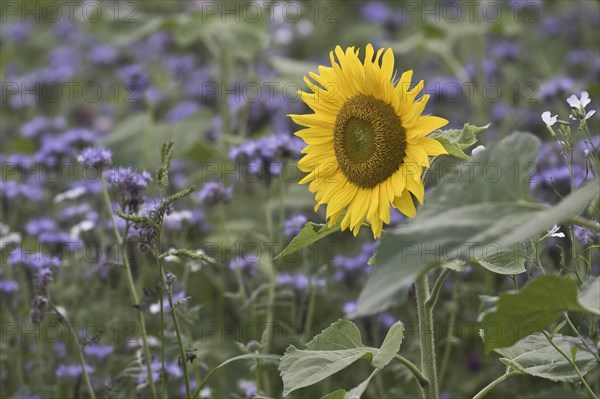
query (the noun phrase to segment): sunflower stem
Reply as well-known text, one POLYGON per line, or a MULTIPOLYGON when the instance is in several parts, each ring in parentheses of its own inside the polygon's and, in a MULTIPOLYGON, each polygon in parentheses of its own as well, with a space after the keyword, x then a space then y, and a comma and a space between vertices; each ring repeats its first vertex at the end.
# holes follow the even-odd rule
POLYGON ((435 349, 435 344, 433 322, 433 307, 431 302, 428 303, 430 296, 427 273, 424 273, 415 279, 415 286, 417 302, 417 308, 419 327, 419 332, 421 351, 421 370, 424 376, 430 383, 423 387, 423 399, 438 399, 438 390, 435 349))

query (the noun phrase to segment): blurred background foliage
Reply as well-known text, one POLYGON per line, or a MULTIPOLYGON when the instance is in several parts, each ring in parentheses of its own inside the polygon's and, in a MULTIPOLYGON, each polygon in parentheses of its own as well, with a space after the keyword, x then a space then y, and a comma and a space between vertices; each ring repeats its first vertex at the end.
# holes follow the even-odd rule
MULTIPOLYGON (((547 109, 567 120, 567 96, 587 89, 593 101, 588 109, 598 109, 600 66, 600 4, 596 1, 427 1, 279 1, 275 2, 213 1, 86 1, 73 3, 46 1, 3 2, 0 50, 2 75, 1 150, 3 165, 26 165, 23 169, 47 168, 62 162, 72 162, 84 146, 103 145, 113 150, 113 164, 155 171, 160 143, 169 138, 176 140, 176 159, 172 171, 173 189, 216 180, 235 187, 232 203, 210 207, 196 196, 176 210, 193 215, 166 229, 164 248, 201 248, 223 257, 221 269, 176 259, 168 265, 178 277, 179 297, 192 296, 181 313, 185 334, 196 349, 200 365, 193 368, 196 381, 209 368, 241 351, 234 341, 261 340, 259 335, 239 327, 265 322, 265 282, 271 278, 267 242, 275 253, 289 242, 294 226, 308 220, 323 222, 324 213, 313 214, 311 193, 294 183, 301 177, 293 165, 303 145, 291 135, 296 128, 286 114, 308 111, 295 94, 306 87, 301 77, 329 62, 329 54, 337 45, 363 48, 368 43, 394 49, 397 71, 414 70, 414 81, 425 80, 425 92, 433 95, 426 111, 450 120, 449 128, 460 128, 467 122, 492 126, 478 137, 484 146, 516 131, 530 131, 546 141, 552 140, 539 115, 547 109), (243 269, 246 298, 236 298, 236 267, 243 269), (259 251, 250 263, 236 255, 252 253, 259 251)), ((136 385, 143 383, 134 352, 123 337, 137 336, 131 306, 121 270, 109 261, 111 233, 96 181, 76 181, 63 174, 60 179, 35 181, 36 174, 20 180, 12 168, 3 168, 2 225, 21 236, 21 248, 58 244, 61 267, 54 271, 53 298, 74 320, 101 325, 107 356, 90 355, 94 387, 110 398, 132 397, 136 385), (97 258, 69 252, 67 244, 73 227, 85 220, 92 220, 96 229, 82 233, 77 239, 103 248, 97 258), (52 240, 46 242, 33 230, 44 219, 51 219, 52 240), (72 201, 58 202, 55 195, 83 186, 86 193, 72 201)), ((300 344, 337 319, 353 311, 374 247, 368 232, 361 232, 359 245, 348 233, 332 236, 301 257, 276 264, 277 297, 275 317, 279 331, 271 351, 281 353, 289 343, 300 344), (308 330, 289 335, 282 333, 291 327, 308 330), (305 325, 311 311, 312 325, 305 325)), ((443 368, 442 397, 468 397, 504 371, 496 355, 484 356, 476 324, 480 294, 494 295, 514 283, 508 278, 469 268, 446 283, 437 317, 440 360, 443 368)), ((64 367, 77 362, 69 342, 5 339, 2 335, 2 397, 82 397, 81 370, 68 373, 64 367)), ((26 324, 35 289, 32 272, 11 265, 7 251, 3 250, 2 321, 26 324)), ((382 315, 358 320, 366 345, 379 346, 387 328, 399 318, 408 326, 402 352, 416 362, 419 355, 414 309, 407 304, 382 315)), ((529 377, 519 377, 495 390, 489 397, 578 397, 566 388, 529 377)), ((366 397, 413 397, 418 391, 410 374, 395 364, 373 380, 366 397)), ((252 397, 253 373, 244 365, 220 371, 211 387, 218 397, 252 397)), ((367 366, 350 369, 321 387, 307 389, 301 397, 316 397, 363 379, 369 371, 367 366)), ((149 256, 130 250, 138 289, 156 286, 156 272, 149 256)), ((549 143, 539 172, 562 182, 566 166, 552 157, 558 152, 549 143)), ((170 389, 178 393, 182 383, 175 338, 169 335, 170 389)), ((543 254, 544 262, 557 267, 561 254, 554 240, 543 254)), ((158 336, 156 312, 147 317, 151 335, 158 336)), ((543 186, 536 194, 550 203, 555 191, 543 186)), ((273 393, 280 388, 275 367, 271 367, 273 393)), ((441 160, 432 172, 435 181, 448 161, 441 160)), ((598 132, 598 112, 588 122, 593 132, 598 132)), ((155 197, 158 191, 150 187, 146 195, 155 197)), ((396 213, 391 224, 404 223, 396 213)))

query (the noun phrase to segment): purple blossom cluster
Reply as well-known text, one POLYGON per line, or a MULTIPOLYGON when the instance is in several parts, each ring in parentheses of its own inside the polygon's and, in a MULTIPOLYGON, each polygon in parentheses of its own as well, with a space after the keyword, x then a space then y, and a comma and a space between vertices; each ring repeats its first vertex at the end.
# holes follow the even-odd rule
POLYGON ((589 159, 591 152, 596 151, 600 148, 600 138, 596 137, 593 142, 587 140, 583 140, 578 143, 574 150, 572 168, 568 153, 563 144, 557 141, 552 141, 544 143, 537 157, 536 168, 531 178, 530 184, 532 191, 539 199, 549 203, 556 203, 571 191, 571 174, 573 177, 573 182, 575 189, 586 181, 591 181, 594 177, 593 171, 589 163, 589 159))
POLYGON ((301 151, 304 146, 303 141, 296 137, 282 133, 277 133, 255 140, 249 140, 238 146, 230 149, 229 158, 243 165, 253 174, 257 175, 274 177, 280 175, 287 160, 296 159, 301 155, 301 151))

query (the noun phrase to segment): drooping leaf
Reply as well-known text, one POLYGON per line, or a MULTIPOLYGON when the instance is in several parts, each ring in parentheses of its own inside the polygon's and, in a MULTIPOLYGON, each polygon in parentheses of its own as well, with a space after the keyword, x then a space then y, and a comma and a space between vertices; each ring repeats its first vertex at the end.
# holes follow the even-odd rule
POLYGON ((291 255, 308 246, 329 235, 339 231, 342 218, 340 217, 337 223, 332 227, 322 224, 317 224, 309 221, 296 236, 292 240, 284 250, 274 258, 274 260, 291 255))
POLYGON ((585 208, 597 194, 597 180, 575 191, 555 206, 551 207, 535 202, 529 192, 529 180, 539 146, 539 140, 530 134, 515 133, 465 162, 457 169, 458 177, 444 178, 436 187, 412 221, 395 230, 384 232, 376 252, 374 263, 367 282, 359 297, 357 309, 352 317, 365 316, 380 312, 406 296, 409 288, 418 275, 437 265, 458 259, 469 261, 488 258, 482 265, 490 267, 491 271, 503 274, 516 274, 524 271, 522 259, 522 242, 537 234, 548 231, 554 224, 565 222, 585 208), (502 264, 490 263, 495 254, 504 258, 514 257, 502 264))
POLYGON ((389 364, 399 350, 404 337, 404 324, 400 321, 396 321, 392 326, 386 335, 381 347, 377 351, 372 360, 372 365, 377 368, 382 369, 389 364))
MULTIPOLYGON (((578 298, 578 290, 576 282, 572 279, 551 274, 546 274, 537 278, 518 291, 513 291, 501 294, 493 306, 483 313, 481 320, 481 325, 486 351, 490 351, 497 348, 509 347, 524 337, 533 333, 541 331, 550 324, 556 321, 563 311, 587 311, 584 307, 580 305, 578 298)), ((485 303, 490 303, 488 298, 485 303)))
MULTIPOLYGON (((499 360, 510 367, 524 373, 538 377, 549 379, 553 381, 575 381, 578 377, 576 371, 568 361, 551 345, 543 334, 540 333, 528 336, 509 348, 498 349, 494 350, 504 357, 499 360)), ((593 355, 586 351, 576 351, 575 362, 583 376, 592 370, 597 364, 593 355)), ((575 338, 556 334, 552 339, 555 344, 568 356, 570 356, 573 348, 577 348, 578 343, 575 338)))

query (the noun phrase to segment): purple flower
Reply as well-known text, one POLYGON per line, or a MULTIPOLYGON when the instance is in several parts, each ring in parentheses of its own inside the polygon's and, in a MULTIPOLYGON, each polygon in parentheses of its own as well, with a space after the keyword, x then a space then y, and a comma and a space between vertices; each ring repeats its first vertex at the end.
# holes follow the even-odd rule
POLYGON ((3 182, 1 191, 0 189, 0 195, 1 195, 8 200, 12 201, 19 200, 27 200, 29 201, 38 202, 42 200, 44 192, 40 184, 32 182, 21 183, 16 181, 9 181, 3 182))
POLYGON ((436 103, 444 102, 453 103, 460 101, 463 96, 463 86, 455 77, 438 77, 430 80, 425 89, 424 92, 431 95, 432 99, 436 103))
POLYGON ((118 52, 116 48, 110 45, 106 44, 97 44, 92 47, 89 53, 89 58, 92 63, 99 65, 111 65, 115 63, 118 57, 118 52))
POLYGON ((108 182, 119 190, 123 204, 126 210, 134 212, 137 212, 140 205, 144 203, 144 191, 149 183, 152 179, 149 173, 145 171, 141 173, 136 172, 133 168, 129 166, 125 168, 108 169, 105 173, 106 178, 108 182))
POLYGON ((299 138, 294 137, 287 133, 276 133, 254 141, 246 141, 239 146, 231 148, 229 154, 230 159, 242 164, 246 165, 250 173, 254 175, 259 175, 263 172, 267 172, 266 177, 280 175, 283 166, 280 160, 287 159, 294 159, 299 157, 304 144, 299 138))
POLYGON ((61 220, 65 221, 76 222, 83 220, 98 221, 98 213, 92 208, 90 204, 83 203, 66 207, 60 212, 60 216, 61 220))
MULTIPOLYGON (((78 378, 82 373, 82 368, 80 364, 71 364, 67 365, 61 364, 56 370, 55 374, 57 378, 62 379, 69 379, 73 380, 78 378)), ((88 374, 92 373, 94 372, 94 368, 90 366, 86 365, 86 370, 88 374)))
POLYGON ((171 123, 179 122, 185 119, 191 115, 199 111, 200 107, 196 102, 192 101, 185 101, 178 104, 171 108, 166 117, 166 120, 171 123))
POLYGON ((277 276, 277 281, 279 285, 286 286, 292 286, 297 292, 302 292, 308 289, 311 283, 313 287, 324 287, 326 284, 325 280, 313 278, 311 280, 307 275, 300 273, 292 274, 284 273, 277 276))
POLYGON ((308 219, 303 215, 299 214, 293 216, 285 222, 284 230, 284 234, 289 238, 294 237, 299 234, 302 229, 306 223, 308 219))
POLYGON ((91 148, 93 147, 86 147, 77 157, 77 161, 89 167, 95 167, 100 169, 110 165, 112 162, 112 150, 101 147, 91 148))
POLYGON ((46 217, 38 217, 40 218, 31 219, 26 225, 25 230, 29 236, 36 237, 36 238, 43 233, 50 231, 54 231, 58 227, 57 222, 53 219, 46 217))
POLYGON ((251 275, 254 273, 254 269, 256 265, 256 258, 251 256, 236 256, 236 258, 230 262, 230 269, 235 270, 233 269, 238 269, 242 271, 251 275))
POLYGON ((337 256, 333 262, 337 269, 334 275, 334 281, 344 281, 351 285, 355 283, 356 278, 365 274, 370 270, 370 266, 368 263, 374 252, 376 244, 375 242, 367 242, 362 245, 360 253, 354 257, 337 256))
POLYGON ((176 276, 171 272, 167 272, 165 275, 165 277, 167 284, 171 285, 172 284, 177 280, 176 276))
POLYGON ((558 77, 553 79, 542 84, 539 89, 539 93, 540 97, 544 100, 560 97, 565 97, 567 93, 571 92, 574 86, 574 82, 571 78, 567 77, 558 77))
MULTIPOLYGON (((580 142, 575 149, 573 156, 573 168, 571 172, 567 161, 567 156, 560 142, 548 142, 543 144, 537 158, 535 171, 531 178, 530 186, 534 194, 540 199, 549 203, 555 203, 568 194, 571 190, 571 174, 572 172, 575 186, 576 187, 580 186, 584 181, 593 179, 593 174, 590 169, 586 164, 587 161, 586 150, 589 154, 589 149, 593 146, 585 141, 580 142)), ((595 142, 594 146, 599 145, 595 142)))
POLYGON ((19 285, 17 281, 13 280, 10 280, 0 279, 0 292, 4 293, 5 294, 11 294, 15 292, 19 289, 19 285))
POLYGON ((378 316, 378 320, 381 325, 386 329, 390 329, 392 325, 398 321, 396 317, 391 314, 387 313, 383 313, 378 316))
POLYGON ((122 80, 125 85, 125 89, 137 97, 141 96, 142 91, 143 91, 148 87, 150 82, 150 78, 148 74, 144 68, 140 65, 136 64, 130 64, 120 69, 119 74, 122 80))
POLYGON ((357 305, 356 301, 349 301, 345 303, 344 304, 342 308, 343 313, 347 316, 353 313, 357 309, 357 305))
POLYGON ((49 254, 38 252, 29 252, 20 248, 18 248, 11 252, 8 257, 8 264, 12 266, 24 266, 29 268, 34 271, 44 268, 57 267, 60 265, 60 261, 57 257, 47 255, 49 254))
POLYGON ((32 31, 32 26, 29 22, 23 21, 16 21, 6 26, 6 36, 11 42, 18 43, 22 43, 26 41, 31 35, 32 31))
POLYGON ((31 138, 37 138, 43 135, 46 135, 51 133, 55 133, 66 128, 66 120, 62 117, 57 117, 53 119, 49 119, 44 117, 37 117, 26 123, 21 126, 21 131, 24 137, 31 138))
POLYGON ((575 236, 584 247, 588 247, 589 246, 600 243, 600 232, 584 227, 580 226, 575 226, 575 236))
POLYGON ((385 3, 380 1, 370 1, 361 6, 360 13, 362 18, 369 22, 374 23, 380 25, 386 25, 397 21, 394 14, 393 10, 385 3))
POLYGON ((200 191, 198 195, 201 202, 206 205, 211 206, 215 205, 219 203, 229 203, 232 199, 233 191, 233 187, 225 187, 224 183, 218 182, 207 182, 200 191))
POLYGON ((518 44, 507 42, 509 41, 503 41, 495 43, 491 46, 491 53, 493 57, 500 60, 513 61, 518 60, 520 53, 520 48, 518 44))
POLYGON ((187 54, 185 55, 175 55, 166 57, 163 61, 164 66, 175 79, 186 81, 194 70, 196 66, 197 59, 194 54, 187 54))
POLYGON ((94 358, 98 360, 102 360, 108 357, 112 354, 114 350, 113 346, 109 345, 95 344, 88 344, 83 347, 83 351, 85 355, 94 358))

